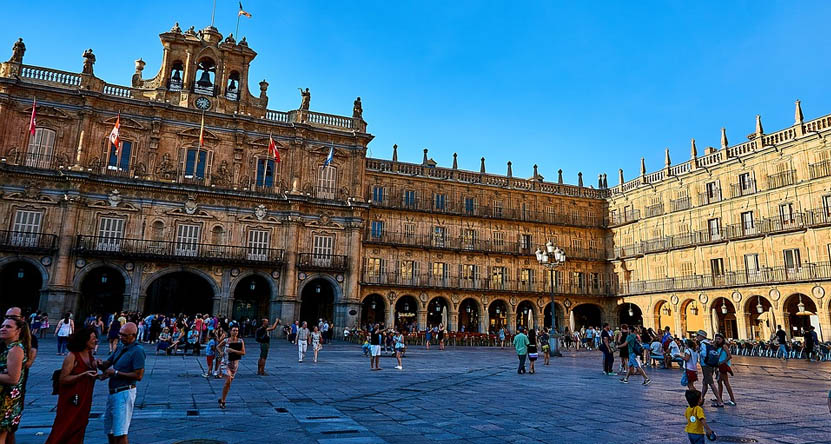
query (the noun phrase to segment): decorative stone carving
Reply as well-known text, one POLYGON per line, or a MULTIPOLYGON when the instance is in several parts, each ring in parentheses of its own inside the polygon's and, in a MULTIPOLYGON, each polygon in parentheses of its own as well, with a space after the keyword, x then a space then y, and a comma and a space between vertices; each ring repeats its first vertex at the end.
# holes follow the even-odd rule
POLYGON ((88 168, 94 170, 99 170, 101 167, 101 161, 99 157, 95 157, 88 163, 88 168))
POLYGON ((12 56, 9 60, 9 62, 14 63, 22 63, 26 48, 22 38, 19 38, 14 44, 12 50, 13 51, 12 56))
POLYGON ((116 207, 121 203, 122 199, 120 193, 117 189, 113 189, 108 195, 108 199, 107 199, 110 206, 115 207, 116 207))
POLYGON ((678 296, 673 294, 671 297, 671 302, 673 305, 677 305, 679 301, 679 300, 678 296))
POLYGON ((261 204, 254 208, 255 217, 259 220, 262 221, 265 217, 267 214, 267 210, 265 206, 266 205, 261 204))
POLYGON ((736 291, 735 290, 732 294, 732 298, 735 302, 739 303, 742 299, 742 295, 740 292, 736 291))
POLYGON ((361 98, 357 97, 353 104, 353 118, 362 118, 362 107, 361 98))
POLYGON ((305 91, 301 88, 297 88, 300 90, 301 98, 300 110, 309 110, 310 108, 310 99, 311 95, 308 87, 307 89, 306 87, 305 91))
POLYGON ((231 184, 232 180, 232 175, 230 169, 229 169, 227 160, 222 160, 216 172, 212 176, 212 183, 219 186, 227 186, 231 184))
POLYGON ((191 195, 189 195, 187 199, 184 203, 184 210, 187 214, 191 215, 195 214, 198 208, 198 206, 196 202, 195 196, 191 195))
POLYGON ((27 199, 37 199, 41 191, 37 185, 33 183, 27 183, 24 188, 23 197, 27 199))
POLYGON ((136 166, 135 171, 135 175, 141 177, 145 177, 147 174, 147 169, 146 165, 142 162, 138 162, 136 166))
POLYGON ((781 295, 778 289, 774 288, 769 291, 769 296, 771 300, 777 301, 780 299, 781 295))
POLYGON ((93 67, 96 60, 95 56, 92 49, 88 49, 84 51, 83 56, 84 60, 83 65, 82 74, 94 75, 94 71, 93 67))
POLYGON ((175 22, 174 26, 171 28, 169 32, 174 33, 181 34, 182 32, 182 31, 178 22, 175 22))
POLYGON ((172 180, 176 178, 176 169, 174 163, 171 161, 169 153, 164 153, 159 164, 156 168, 155 174, 160 178, 168 180, 172 180))
POLYGON ((698 299, 701 304, 706 304, 708 300, 708 296, 704 293, 703 292, 698 295, 698 299))
POLYGON ((419 299, 424 303, 426 303, 428 300, 428 296, 426 293, 422 292, 419 296, 419 299))
POLYGON ((396 293, 392 291, 390 291, 387 296, 387 297, 389 301, 390 305, 393 305, 396 299, 396 293))
POLYGON ((511 297, 510 300, 511 305, 516 306, 518 302, 517 298, 515 297, 511 297))
POLYGON ((824 288, 818 285, 815 285, 812 289, 811 291, 813 296, 818 299, 822 299, 824 297, 825 293, 825 292, 824 288))

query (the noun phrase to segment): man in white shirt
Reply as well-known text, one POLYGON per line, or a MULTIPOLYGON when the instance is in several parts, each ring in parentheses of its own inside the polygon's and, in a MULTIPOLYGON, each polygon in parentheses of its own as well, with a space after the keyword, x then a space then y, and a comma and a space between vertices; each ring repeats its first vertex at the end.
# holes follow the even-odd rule
POLYGON ((300 328, 298 328, 295 343, 298 347, 298 352, 299 362, 303 363, 304 356, 307 349, 308 344, 310 340, 310 333, 305 320, 300 328))

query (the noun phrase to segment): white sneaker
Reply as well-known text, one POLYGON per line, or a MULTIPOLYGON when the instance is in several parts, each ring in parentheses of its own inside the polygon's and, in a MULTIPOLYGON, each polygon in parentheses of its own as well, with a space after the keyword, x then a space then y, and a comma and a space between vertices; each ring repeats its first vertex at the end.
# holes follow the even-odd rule
POLYGON ((403 370, 403 367, 401 366, 395 366, 396 369, 403 370))

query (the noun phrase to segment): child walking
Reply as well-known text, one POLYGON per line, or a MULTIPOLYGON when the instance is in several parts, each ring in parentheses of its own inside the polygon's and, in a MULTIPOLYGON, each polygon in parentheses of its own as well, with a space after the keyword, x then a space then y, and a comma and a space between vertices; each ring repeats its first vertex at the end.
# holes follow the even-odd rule
POLYGON ((686 408, 685 413, 686 422, 685 431, 688 435, 689 440, 691 444, 705 444, 705 429, 708 437, 712 440, 716 438, 715 434, 706 422, 706 418, 703 409, 700 404, 702 393, 695 389, 688 389, 685 393, 685 397, 688 403, 689 407, 686 408))

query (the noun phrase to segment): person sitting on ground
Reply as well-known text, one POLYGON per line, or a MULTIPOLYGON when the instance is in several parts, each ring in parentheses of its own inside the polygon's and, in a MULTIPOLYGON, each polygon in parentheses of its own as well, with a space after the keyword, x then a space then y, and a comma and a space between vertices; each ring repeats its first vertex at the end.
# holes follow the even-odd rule
POLYGON ((668 370, 672 368, 672 362, 676 362, 683 365, 683 359, 680 348, 680 339, 676 338, 669 341, 668 348, 665 359, 665 366, 668 370))

